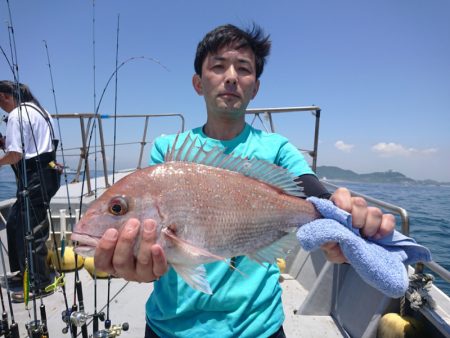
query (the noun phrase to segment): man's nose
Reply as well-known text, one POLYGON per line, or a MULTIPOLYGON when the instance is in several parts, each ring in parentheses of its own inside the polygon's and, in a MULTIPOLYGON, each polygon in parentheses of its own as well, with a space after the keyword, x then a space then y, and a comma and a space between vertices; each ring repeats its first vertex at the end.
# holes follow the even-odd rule
POLYGON ((227 70, 225 76, 225 83, 228 84, 232 85, 236 85, 237 81, 237 73, 234 67, 235 66, 230 66, 227 70))

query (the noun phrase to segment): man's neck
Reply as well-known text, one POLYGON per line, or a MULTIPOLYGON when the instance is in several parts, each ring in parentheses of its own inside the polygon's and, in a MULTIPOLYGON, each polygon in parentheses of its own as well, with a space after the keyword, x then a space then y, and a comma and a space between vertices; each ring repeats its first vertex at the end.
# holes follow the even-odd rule
POLYGON ((243 130, 245 126, 245 118, 234 120, 228 120, 212 121, 209 117, 206 123, 203 128, 203 131, 208 137, 219 140, 230 140, 234 138, 240 134, 243 130))

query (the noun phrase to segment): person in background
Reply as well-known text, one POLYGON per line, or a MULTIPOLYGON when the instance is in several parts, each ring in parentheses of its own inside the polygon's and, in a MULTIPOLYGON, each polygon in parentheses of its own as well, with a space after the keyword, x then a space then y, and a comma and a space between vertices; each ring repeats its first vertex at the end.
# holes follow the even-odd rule
MULTIPOLYGON (((133 243, 139 235, 140 222, 132 218, 120 233, 114 229, 108 229, 100 241, 95 254, 95 264, 98 269, 129 280, 144 282, 154 281, 154 289, 146 305, 146 337, 285 337, 283 326, 284 317, 278 267, 274 264, 262 266, 243 256, 235 258, 235 265, 242 273, 235 272, 222 262, 215 262, 204 265, 214 294, 207 295, 191 288, 168 266, 162 249, 156 242, 156 223, 152 220, 144 220, 139 251, 135 256, 133 252, 133 243)), ((396 223, 392 215, 382 213, 380 209, 368 207, 364 199, 352 197, 347 189, 341 188, 331 195, 322 185, 300 152, 283 136, 258 130, 245 122, 245 112, 249 103, 257 94, 260 84, 260 79, 271 45, 269 39, 256 24, 250 30, 243 30, 232 25, 223 25, 209 32, 198 45, 194 63, 195 73, 191 82, 197 94, 204 97, 206 108, 206 123, 202 126, 180 134, 177 146, 181 145, 186 137, 197 138, 206 148, 219 147, 227 153, 232 152, 236 156, 261 159, 286 168, 298 177, 306 195, 330 199, 338 206, 352 214, 354 225, 365 236, 381 237, 392 232, 396 223)), ((151 151, 151 165, 163 162, 165 152, 174 142, 175 134, 157 138, 151 151)), ((337 243, 328 243, 322 247, 328 260, 337 263, 345 263, 345 259, 337 243)))
MULTIPOLYGON (((8 283, 14 287, 20 287, 23 283, 23 277, 25 272, 31 265, 28 259, 32 256, 34 271, 29 271, 31 289, 39 296, 45 296, 51 292, 45 292, 45 287, 52 283, 49 267, 47 261, 47 250, 46 242, 49 236, 49 223, 47 217, 47 210, 51 199, 60 187, 60 173, 55 167, 57 141, 55 137, 52 117, 45 111, 26 85, 4 80, 0 84, 0 106, 8 115, 8 119, 4 144, 5 155, 0 158, 0 165, 10 164, 15 169, 17 184, 17 199, 10 211, 6 224, 10 271, 19 273, 9 276, 8 283), (30 256, 29 243, 25 238, 30 235, 31 230, 31 242, 32 253, 30 256)), ((13 291, 11 297, 13 302, 23 302, 25 298, 23 290, 13 291)))

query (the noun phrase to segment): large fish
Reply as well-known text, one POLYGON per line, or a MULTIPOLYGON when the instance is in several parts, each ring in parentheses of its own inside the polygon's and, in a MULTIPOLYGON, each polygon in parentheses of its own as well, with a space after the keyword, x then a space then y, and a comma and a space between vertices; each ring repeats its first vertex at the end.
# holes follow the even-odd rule
POLYGON ((205 277, 204 263, 242 255, 246 255, 258 262, 274 262, 275 258, 286 253, 285 248, 292 245, 292 236, 286 236, 299 226, 321 217, 312 204, 301 198, 302 192, 295 181, 295 177, 285 169, 261 160, 249 160, 224 154, 217 147, 208 152, 201 147, 195 146, 196 141, 187 137, 182 145, 176 150, 177 138, 172 148, 167 151, 164 164, 155 165, 137 171, 123 178, 92 203, 82 218, 75 226, 71 239, 79 243, 75 251, 84 256, 93 254, 99 239, 108 228, 121 229, 130 217, 142 221, 149 218, 156 220, 158 242, 163 248, 168 262, 191 287, 206 293, 212 293, 209 284, 205 277))

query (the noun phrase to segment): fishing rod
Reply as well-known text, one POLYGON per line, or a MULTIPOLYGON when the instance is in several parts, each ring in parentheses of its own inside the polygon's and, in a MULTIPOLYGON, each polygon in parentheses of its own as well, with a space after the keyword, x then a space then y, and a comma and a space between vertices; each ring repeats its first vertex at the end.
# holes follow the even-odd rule
MULTIPOLYGON (((21 168, 22 172, 22 176, 17 186, 23 190, 18 194, 23 194, 25 209, 25 213, 21 213, 23 224, 26 224, 25 245, 26 256, 25 261, 25 268, 23 276, 24 282, 23 298, 26 306, 28 302, 28 285, 31 284, 32 293, 33 311, 33 320, 25 325, 30 337, 37 338, 43 338, 48 337, 47 320, 45 306, 43 302, 43 295, 38 290, 38 285, 40 278, 35 268, 39 269, 38 265, 35 267, 34 259, 35 227, 31 228, 30 214, 32 206, 30 199, 28 184, 27 171, 25 157, 26 152, 23 131, 24 124, 22 110, 22 89, 19 81, 19 77, 16 46, 14 31, 12 21, 11 9, 8 0, 7 1, 10 21, 9 30, 11 54, 11 64, 16 86, 16 98, 18 103, 19 117, 21 128, 20 130, 22 143, 22 164, 21 168), (41 321, 37 321, 36 295, 39 295, 41 301, 40 310, 41 321), (31 274, 31 283, 30 282, 30 272, 31 274)), ((50 200, 45 183, 40 185, 41 200, 45 209, 48 213, 52 232, 54 235, 54 226, 49 203, 50 200)), ((31 134, 37 154, 36 157, 36 169, 40 182, 44 179, 42 166, 41 162, 38 158, 39 154, 36 140, 33 128, 31 128, 31 134)), ((46 112, 42 111, 42 117, 47 121, 52 139, 55 139, 52 126, 50 120, 45 117, 46 112)), ((25 104, 25 111, 31 126, 29 113, 25 104)), ((42 292, 49 292, 54 290, 47 288, 42 292)), ((36 100, 37 107, 43 110, 38 102, 36 100)), ((54 289, 58 286, 55 278, 54 289)), ((46 225, 37 225, 38 228, 46 225)), ((45 242, 39 244, 45 246, 45 242)), ((56 144, 54 144, 55 150, 56 153, 56 144)), ((38 238, 39 241, 44 238, 38 238)))
MULTIPOLYGON (((18 325, 14 319, 14 314, 9 289, 9 285, 6 272, 6 267, 4 255, 3 250, 7 251, 0 236, 0 255, 2 266, 4 273, 4 278, 6 286, 8 299, 8 304, 10 309, 11 317, 11 325, 9 325, 8 314, 5 306, 2 287, 0 283, 0 291, 2 310, 2 316, 0 328, 0 336, 3 335, 6 337, 19 338, 19 334, 18 325)), ((6 226, 6 221, 1 213, 0 215, 2 221, 6 226)))
MULTIPOLYGON (((66 316, 62 319, 66 321, 70 328, 73 336, 77 336, 77 328, 81 327, 82 338, 88 338, 88 335, 86 322, 89 315, 85 312, 82 288, 82 283, 79 277, 78 267, 76 263, 75 265, 74 294, 73 303, 70 314, 66 312, 66 316)), ((95 85, 96 87, 95 54, 95 0, 92 1, 93 8, 93 57, 94 63, 93 61, 94 103, 94 110, 96 103, 96 92, 95 85)), ((84 185, 86 178, 86 171, 89 170, 87 160, 85 160, 81 189, 79 209, 78 221, 80 220, 81 216, 84 185)), ((92 137, 92 131, 89 137, 89 145, 92 137)), ((78 257, 75 252, 75 262, 77 262, 78 257)), ((95 185, 95 195, 98 188, 95 185)), ((96 304, 96 293, 94 297, 96 304)), ((96 284, 95 285, 95 293, 96 291, 96 284)), ((93 283, 96 283, 95 279, 93 283)))
MULTIPOLYGON (((116 71, 115 78, 115 88, 114 111, 114 121, 113 144, 113 171, 112 184, 116 183, 115 182, 115 169, 116 141, 117 119, 117 99, 118 95, 117 91, 118 83, 118 74, 116 71)), ((110 301, 111 279, 111 275, 108 275, 107 294, 107 307, 105 325, 105 330, 110 330, 111 326, 110 313, 110 301)), ((118 62, 119 41, 120 21, 120 15, 118 15, 117 22, 116 46, 116 52, 115 67, 117 70, 118 62)))
POLYGON ((6 311, 3 295, 3 291, 0 283, 0 294, 2 309, 2 317, 0 325, 0 336, 3 335, 7 336, 8 334, 9 336, 9 330, 8 315, 6 311))
MULTIPOLYGON (((154 59, 145 57, 132 57, 124 61, 118 66, 119 33, 120 31, 120 16, 118 16, 117 25, 116 54, 116 61, 115 68, 104 87, 98 103, 96 101, 96 73, 95 50, 95 0, 93 0, 93 56, 94 108, 95 115, 99 116, 99 111, 103 98, 112 79, 115 78, 115 97, 114 142, 113 169, 113 184, 114 182, 115 165, 116 127, 117 105, 117 95, 118 71, 126 64, 134 60, 141 59, 151 61, 158 64, 168 71, 168 69, 158 61, 154 59)), ((94 269, 94 314, 92 315, 94 336, 98 334, 100 338, 105 334, 110 334, 106 337, 114 337, 120 334, 122 329, 118 330, 118 327, 122 328, 122 326, 112 325, 109 316, 110 296, 110 290, 111 276, 108 276, 108 284, 107 317, 105 321, 105 330, 98 330, 99 319, 104 321, 104 314, 97 312, 97 280, 94 269)), ((71 324, 77 327, 86 325, 86 320, 89 316, 80 305, 79 310, 74 307, 71 316, 71 324)), ((97 120, 95 119, 90 129, 88 126, 87 153, 84 164, 85 169, 83 173, 83 183, 85 180, 85 176, 88 169, 88 157, 90 146, 94 132, 96 129, 97 120)), ((81 281, 80 284, 75 284, 75 293, 80 294, 81 286, 81 281)), ((82 201, 84 185, 82 183, 82 190, 80 198, 80 212, 82 209, 82 201)), ((97 161, 97 153, 95 153, 95 169, 97 161)), ((95 195, 97 192, 97 186, 94 187, 95 195)), ((96 175, 95 176, 95 184, 97 184, 96 175)), ((128 329, 128 323, 124 328, 128 329)), ((74 296, 74 305, 75 303, 75 294, 74 296)))
MULTIPOLYGON (((48 64, 52 92, 58 129, 60 139, 60 143, 62 159, 62 170, 66 189, 67 201, 70 223, 70 228, 73 232, 73 222, 71 200, 70 202, 69 186, 66 167, 67 168, 64 149, 63 136, 61 130, 61 126, 59 118, 58 119, 59 113, 56 97, 56 93, 54 83, 53 74, 51 65, 49 49, 46 41, 43 40, 46 52, 48 64)), ((55 234, 53 231, 54 250, 57 260, 57 267, 60 271, 58 272, 62 275, 62 268, 61 260, 64 259, 66 240, 65 236, 62 232, 63 222, 65 227, 65 221, 61 217, 65 217, 65 215, 60 215, 61 250, 59 255, 55 234)), ((66 328, 62 330, 66 334, 69 330, 72 336, 71 326, 68 319, 71 313, 69 306, 66 292, 65 283, 61 283, 65 306, 65 310, 62 315, 63 320, 66 324, 66 328)), ((75 268, 78 268, 78 260, 75 255, 75 268)))
MULTIPOLYGON (((25 235, 24 248, 26 252, 25 261, 25 269, 23 278, 26 279, 30 270, 32 275, 34 275, 34 263, 32 257, 32 241, 31 243, 32 234, 30 220, 30 202, 28 192, 28 185, 26 173, 26 165, 25 156, 22 156, 22 166, 21 164, 22 175, 21 182, 17 181, 19 188, 21 184, 22 191, 18 192, 24 197, 25 211, 24 215, 21 211, 22 221, 22 225, 26 233, 25 235), (26 250, 28 246, 28 251, 26 250)), ((17 52, 10 3, 6 0, 9 17, 8 34, 11 56, 11 62, 14 80, 15 80, 16 92, 15 98, 18 102, 20 108, 21 100, 21 94, 19 78, 19 70, 17 58, 17 52)), ((21 113, 19 115, 20 131, 20 135, 22 147, 22 154, 25 154, 23 128, 23 117, 21 113)), ((36 302, 35 297, 33 297, 33 321, 37 323, 36 302)), ((26 303, 26 297, 28 297, 27 290, 23 289, 23 294, 24 300, 26 303)))
POLYGON ((3 293, 2 289, 0 284, 1 301, 2 305, 2 321, 1 319, 2 327, 2 333, 6 337, 19 338, 19 328, 17 323, 15 322, 14 315, 8 282, 6 272, 5 260, 3 252, 4 247, 1 237, 0 239, 0 253, 3 271, 4 271, 4 275, 8 298, 8 303, 11 316, 11 325, 9 325, 8 320, 8 315, 4 304, 3 293))

